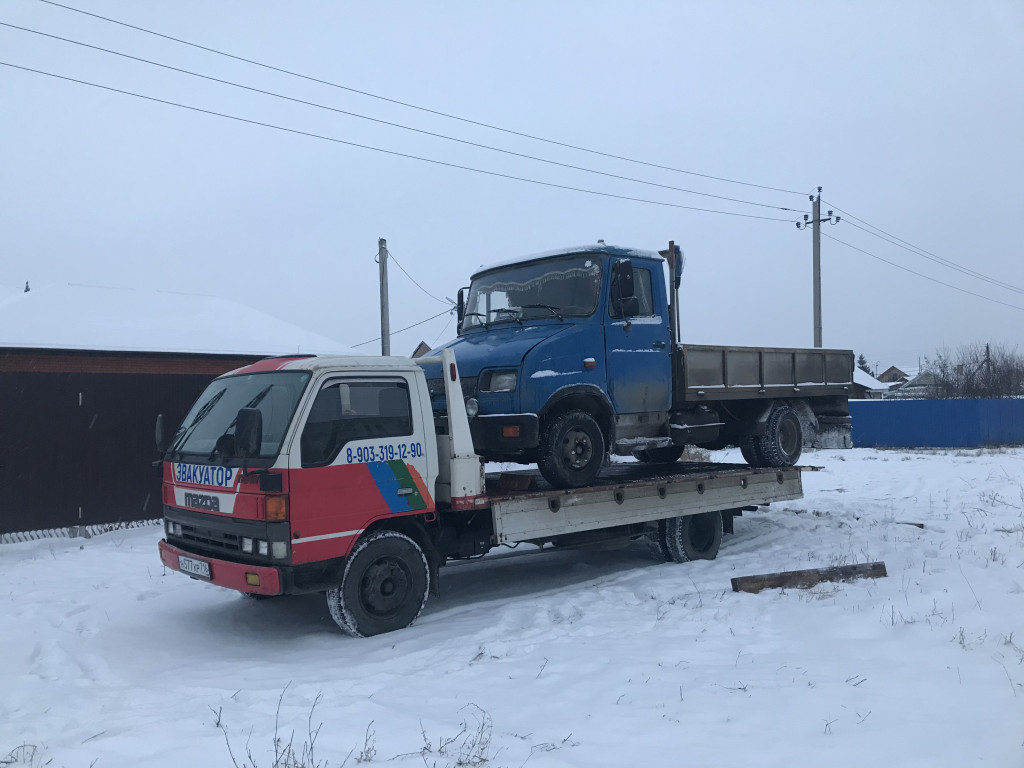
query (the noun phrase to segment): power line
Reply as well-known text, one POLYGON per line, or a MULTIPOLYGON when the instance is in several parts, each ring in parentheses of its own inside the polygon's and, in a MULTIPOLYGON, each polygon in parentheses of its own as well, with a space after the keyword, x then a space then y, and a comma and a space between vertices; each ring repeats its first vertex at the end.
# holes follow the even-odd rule
POLYGON ((425 294, 438 302, 449 306, 455 304, 450 300, 443 300, 426 290, 418 281, 409 274, 395 257, 392 251, 388 248, 387 255, 412 282, 425 294))
POLYGON ((963 288, 940 280, 908 268, 883 258, 875 254, 845 242, 826 233, 822 232, 821 235, 845 246, 877 260, 883 262, 906 272, 978 298, 1018 310, 1024 311, 1024 307, 1007 303, 963 288))
POLYGON ((44 3, 175 42, 259 67, 407 108, 495 131, 552 145, 622 161, 697 177, 788 194, 802 195, 802 192, 766 185, 762 185, 668 166, 584 147, 502 127, 413 104, 318 78, 236 55, 115 19, 50 0, 38 0, 44 3))
POLYGON ((208 75, 76 40, 1 21, 0 26, 6 27, 90 49, 213 82, 367 121, 510 156, 601 176, 729 202, 790 212, 795 209, 688 189, 589 168, 492 146, 369 116, 319 103, 314 102, 208 75))
POLYGON ((1024 289, 998 279, 994 278, 928 251, 887 232, 829 203, 835 209, 846 215, 850 219, 860 222, 866 226, 861 226, 851 221, 845 220, 848 224, 866 233, 921 257, 980 280, 1013 292, 1024 294, 1024 289))
MULTIPOLYGON (((392 336, 424 324, 430 321, 438 318, 445 314, 449 313, 454 310, 449 309, 406 327, 392 332, 392 336)), ((380 340, 381 336, 367 341, 352 345, 354 349, 380 340)))
MULTIPOLYGON (((0 65, 146 100, 209 115, 344 145, 441 166, 548 187, 608 198, 637 202, 665 207, 746 218, 791 223, 790 219, 764 216, 685 205, 605 192, 507 174, 376 147, 264 122, 197 107, 53 73, 0 61, 0 65)), ((46 3, 50 0, 39 0, 46 3)))
POLYGON ((451 325, 452 320, 454 319, 454 315, 450 313, 450 316, 448 321, 440 333, 438 333, 432 343, 432 347, 437 344, 438 341, 445 333, 451 325))

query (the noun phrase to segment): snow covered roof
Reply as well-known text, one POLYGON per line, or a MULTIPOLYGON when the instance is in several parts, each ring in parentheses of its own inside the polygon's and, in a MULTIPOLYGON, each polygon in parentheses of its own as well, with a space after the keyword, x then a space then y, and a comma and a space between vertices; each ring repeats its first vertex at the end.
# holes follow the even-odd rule
POLYGON ((854 383, 862 386, 870 390, 889 390, 889 385, 878 380, 858 367, 854 366, 854 383))
POLYGON ((111 351, 248 355, 259 356, 300 353, 357 355, 361 353, 330 338, 306 330, 234 301, 214 296, 131 288, 118 288, 71 284, 31 287, 30 292, 19 292, 14 295, 0 293, 0 347, 111 351))

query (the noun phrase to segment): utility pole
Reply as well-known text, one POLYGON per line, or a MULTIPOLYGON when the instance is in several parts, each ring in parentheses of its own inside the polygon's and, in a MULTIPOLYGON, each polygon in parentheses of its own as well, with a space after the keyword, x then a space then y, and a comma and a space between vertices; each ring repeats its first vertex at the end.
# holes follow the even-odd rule
POLYGON ((813 200, 812 216, 813 222, 812 238, 813 244, 812 248, 813 254, 813 298, 814 348, 822 348, 821 286, 820 257, 820 186, 819 193, 813 200))
POLYGON ((378 255, 377 259, 379 266, 380 296, 381 334, 381 355, 390 356, 390 338, 387 267, 387 248, 385 239, 381 237, 378 241, 378 255))
MULTIPOLYGON (((822 348, 821 280, 820 257, 820 224, 825 221, 834 224, 840 222, 840 217, 836 216, 833 221, 833 211, 828 211, 828 216, 822 219, 820 215, 821 192, 822 187, 818 186, 816 195, 810 195, 810 199, 813 205, 811 218, 813 249, 813 314, 814 348, 822 348)), ((796 226, 799 230, 806 228, 810 220, 805 213, 803 222, 797 222, 796 226)))

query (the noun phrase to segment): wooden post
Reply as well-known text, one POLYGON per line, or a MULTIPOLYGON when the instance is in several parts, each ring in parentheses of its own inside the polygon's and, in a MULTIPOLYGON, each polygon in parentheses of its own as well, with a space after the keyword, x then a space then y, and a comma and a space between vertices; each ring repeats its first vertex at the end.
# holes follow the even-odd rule
POLYGON ((868 563, 824 568, 793 571, 733 578, 731 582, 733 590, 757 594, 764 589, 777 588, 807 588, 824 581, 846 581, 862 578, 878 578, 887 576, 884 562, 868 563))

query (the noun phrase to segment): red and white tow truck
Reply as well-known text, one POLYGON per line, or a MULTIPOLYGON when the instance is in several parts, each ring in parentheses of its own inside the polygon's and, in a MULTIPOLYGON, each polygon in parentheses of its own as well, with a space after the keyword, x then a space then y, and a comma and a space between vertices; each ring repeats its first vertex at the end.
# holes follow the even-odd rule
POLYGON ((592 487, 564 490, 549 487, 535 471, 485 475, 483 462, 474 451, 455 355, 446 349, 440 358, 362 357, 290 357, 265 359, 215 379, 196 402, 164 451, 162 494, 165 538, 158 544, 163 564, 195 578, 255 596, 324 592, 333 618, 344 631, 360 637, 404 628, 417 619, 430 593, 437 592, 439 570, 447 561, 479 556, 496 546, 523 542, 577 546, 644 539, 659 558, 679 562, 716 557, 724 532, 742 509, 802 496, 801 468, 753 468, 741 465, 677 462, 672 465, 608 464, 592 487), (442 364, 447 411, 434 413, 422 364, 442 364))

